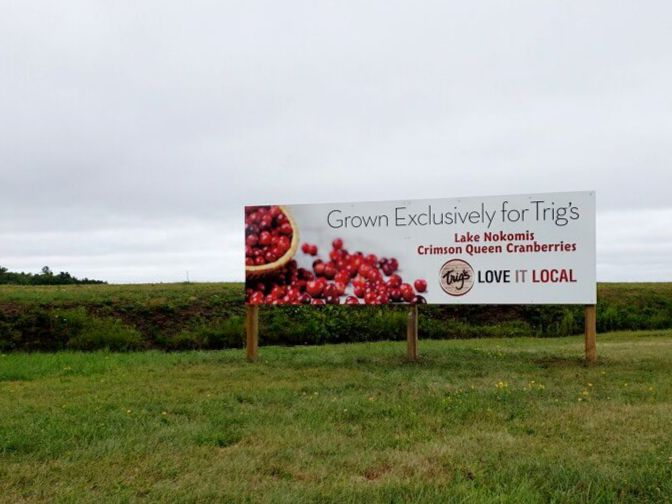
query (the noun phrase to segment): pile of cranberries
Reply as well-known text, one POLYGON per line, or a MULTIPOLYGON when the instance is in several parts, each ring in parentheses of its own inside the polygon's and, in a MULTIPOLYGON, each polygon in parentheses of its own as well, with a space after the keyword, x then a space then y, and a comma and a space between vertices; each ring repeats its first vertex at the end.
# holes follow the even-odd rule
MULTIPOLYGON (((399 265, 395 258, 379 258, 373 254, 365 254, 359 251, 351 254, 343 247, 343 242, 339 237, 333 241, 328 260, 318 258, 313 261, 311 270, 299 267, 294 259, 284 267, 263 277, 246 279, 246 302, 250 304, 288 304, 292 305, 307 304, 341 304, 341 296, 345 296, 344 304, 367 304, 371 305, 401 302, 416 304, 426 303, 425 298, 419 294, 427 291, 427 282, 423 279, 417 279, 413 284, 405 283, 398 273, 399 265), (352 285, 352 294, 346 296, 346 291, 352 285)), ((303 253, 315 257, 318 252, 317 245, 304 243, 301 248, 303 253)), ((274 206, 261 215, 270 215, 274 206)), ((285 236, 281 233, 273 236, 285 236)), ((246 261, 251 257, 246 254, 246 261)), ((248 241, 246 248, 251 247, 248 241)))
POLYGON ((279 206, 253 206, 245 208, 245 251, 246 255, 245 262, 246 266, 259 266, 272 263, 284 256, 290 248, 294 230, 286 215, 279 206))

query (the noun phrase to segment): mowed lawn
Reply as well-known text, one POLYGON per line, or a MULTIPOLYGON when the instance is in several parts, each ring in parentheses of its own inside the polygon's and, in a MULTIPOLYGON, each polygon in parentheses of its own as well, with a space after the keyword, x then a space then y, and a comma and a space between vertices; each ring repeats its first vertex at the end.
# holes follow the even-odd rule
POLYGON ((380 343, 294 348, 262 347, 258 364, 245 363, 243 351, 170 353, 152 352, 121 354, 104 353, 12 354, 0 356, 0 500, 4 502, 285 502, 289 503, 406 502, 670 502, 672 498, 672 331, 598 335, 598 365, 583 364, 583 338, 420 341, 421 362, 405 362, 405 343, 380 343))

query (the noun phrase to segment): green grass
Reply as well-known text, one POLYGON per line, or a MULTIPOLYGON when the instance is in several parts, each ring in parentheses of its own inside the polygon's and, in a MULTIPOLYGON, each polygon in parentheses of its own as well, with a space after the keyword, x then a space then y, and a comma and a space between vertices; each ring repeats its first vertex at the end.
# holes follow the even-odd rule
POLYGON ((358 343, 315 347, 262 347, 258 364, 245 363, 242 351, 186 352, 7 354, 0 357, 0 502, 130 502, 140 500, 167 502, 334 502, 669 502, 672 498, 672 330, 598 335, 599 364, 585 366, 581 337, 420 341, 421 362, 405 362, 403 342, 358 343))
POLYGON ((95 285, 35 286, 0 285, 0 300, 6 302, 60 304, 76 303, 78 305, 92 303, 116 304, 121 303, 138 303, 155 306, 167 303, 174 305, 189 305, 204 297, 217 296, 224 300, 239 303, 243 303, 243 283, 168 283, 167 284, 95 285))

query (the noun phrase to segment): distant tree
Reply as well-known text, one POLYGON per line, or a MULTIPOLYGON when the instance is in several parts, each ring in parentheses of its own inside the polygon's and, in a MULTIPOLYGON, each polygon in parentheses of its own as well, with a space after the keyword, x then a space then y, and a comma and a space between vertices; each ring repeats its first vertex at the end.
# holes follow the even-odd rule
POLYGON ((107 282, 97 280, 91 280, 87 278, 79 279, 66 272, 61 272, 56 276, 48 266, 44 266, 39 274, 10 272, 7 267, 0 267, 0 284, 29 285, 57 285, 80 284, 102 284, 107 282))

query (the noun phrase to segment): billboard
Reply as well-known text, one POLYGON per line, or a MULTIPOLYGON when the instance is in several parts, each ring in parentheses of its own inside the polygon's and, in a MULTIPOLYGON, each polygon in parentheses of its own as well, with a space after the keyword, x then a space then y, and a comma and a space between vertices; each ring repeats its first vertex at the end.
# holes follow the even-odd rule
POLYGON ((377 304, 400 303, 469 304, 596 304, 595 222, 595 192, 566 192, 538 194, 399 201, 288 205, 245 206, 245 240, 246 304, 377 304))

